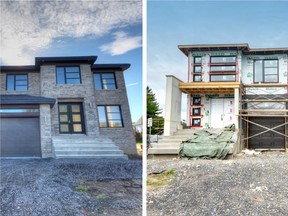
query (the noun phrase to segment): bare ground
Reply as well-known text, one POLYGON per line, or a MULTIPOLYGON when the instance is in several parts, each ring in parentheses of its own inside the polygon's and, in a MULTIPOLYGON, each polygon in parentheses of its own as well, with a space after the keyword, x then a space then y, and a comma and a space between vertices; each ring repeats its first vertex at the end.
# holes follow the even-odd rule
POLYGON ((288 209, 288 154, 283 152, 270 152, 254 156, 239 155, 236 157, 226 160, 182 160, 178 159, 162 160, 148 160, 147 171, 148 175, 147 198, 147 215, 151 216, 162 215, 262 215, 287 215, 288 209), (164 184, 153 184, 153 179, 158 178, 166 172, 173 170, 174 174, 167 178, 163 178, 164 184), (152 174, 161 172, 161 174, 152 174))
POLYGON ((74 216, 111 215, 142 215, 142 162, 139 160, 119 160, 89 159, 27 159, 23 160, 1 160, 0 193, 0 215, 11 216, 28 216, 41 215, 45 216, 64 215, 74 216))

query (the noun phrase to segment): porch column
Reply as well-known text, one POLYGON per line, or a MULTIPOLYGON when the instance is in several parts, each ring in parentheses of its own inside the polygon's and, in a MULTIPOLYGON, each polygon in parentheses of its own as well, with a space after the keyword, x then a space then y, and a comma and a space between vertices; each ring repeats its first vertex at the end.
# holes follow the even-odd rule
POLYGON ((238 131, 239 127, 239 115, 238 117, 239 111, 239 88, 234 88, 234 119, 235 127, 238 131))
POLYGON ((174 132, 176 132, 180 124, 181 118, 181 105, 182 93, 179 89, 178 87, 180 80, 179 80, 175 77, 171 75, 167 75, 166 78, 166 92, 165 107, 165 111, 164 132, 164 136, 169 136, 173 135, 174 132))

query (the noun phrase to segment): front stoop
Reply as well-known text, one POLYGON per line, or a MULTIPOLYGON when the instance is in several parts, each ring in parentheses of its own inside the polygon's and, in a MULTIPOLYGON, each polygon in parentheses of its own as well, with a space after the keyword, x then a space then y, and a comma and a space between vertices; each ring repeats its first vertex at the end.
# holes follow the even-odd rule
POLYGON ((159 140, 158 143, 152 143, 151 145, 152 147, 148 149, 148 154, 153 155, 178 155, 179 153, 180 147, 180 143, 181 145, 182 141, 189 139, 197 129, 183 129, 185 130, 180 130, 176 132, 173 136, 164 136, 163 139, 159 140))
POLYGON ((118 146, 115 145, 111 139, 104 137, 94 137, 83 135, 63 135, 59 136, 55 136, 52 138, 53 142, 54 150, 56 158, 107 158, 128 159, 128 156, 124 154, 122 150, 120 150, 118 146))

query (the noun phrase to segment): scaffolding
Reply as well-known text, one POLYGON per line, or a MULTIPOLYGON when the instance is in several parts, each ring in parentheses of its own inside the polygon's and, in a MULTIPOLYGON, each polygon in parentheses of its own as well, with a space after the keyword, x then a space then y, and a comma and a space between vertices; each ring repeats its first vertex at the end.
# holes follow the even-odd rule
POLYGON ((287 106, 288 98, 288 84, 271 83, 267 84, 259 83, 260 84, 241 85, 241 89, 240 89, 242 97, 240 97, 240 101, 239 120, 243 135, 241 137, 241 144, 247 148, 249 148, 249 141, 253 138, 258 137, 266 133, 271 132, 275 133, 281 136, 284 140, 283 147, 279 148, 274 148, 274 147, 259 149, 260 150, 283 150, 287 151, 287 147, 288 135, 287 131, 288 129, 288 120, 287 122, 288 112, 287 106), (273 127, 268 127, 263 123, 254 120, 258 119, 262 119, 271 119, 275 122, 273 127), (249 127, 252 125, 261 129, 258 132, 252 135, 249 132, 249 127), (276 117, 281 120, 278 122, 276 121, 276 117))

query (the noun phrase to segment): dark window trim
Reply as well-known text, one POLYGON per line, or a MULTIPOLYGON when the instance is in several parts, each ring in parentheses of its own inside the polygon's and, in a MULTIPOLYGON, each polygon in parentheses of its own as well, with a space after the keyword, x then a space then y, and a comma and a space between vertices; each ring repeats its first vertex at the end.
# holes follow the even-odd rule
POLYGON ((201 116, 201 108, 199 107, 195 108, 192 108, 192 115, 195 116, 201 116), (195 110, 199 110, 199 114, 195 113, 195 110))
POLYGON ((117 84, 115 72, 93 72, 93 73, 94 89, 97 90, 114 90, 118 89, 118 85, 117 84), (115 85, 115 89, 104 89, 103 86, 103 80, 102 75, 105 74, 113 74, 114 81, 115 85), (96 89, 95 83, 94 74, 98 74, 100 75, 101 85, 101 89, 96 89))
MULTIPOLYGON (((62 102, 58 102, 57 107, 58 111, 57 111, 58 116, 59 134, 86 134, 86 125, 84 115, 84 106, 83 102, 64 102, 60 101, 62 102), (64 113, 67 113, 68 119, 68 121, 74 122, 71 120, 73 117, 72 118, 73 113, 71 109, 71 105, 74 105, 72 104, 79 105, 80 105, 80 112, 78 113, 81 117, 81 122, 82 132, 73 132, 72 126, 69 122, 68 125, 69 131, 67 132, 62 132, 60 127, 61 127, 60 115, 64 113), (60 112, 60 105, 67 105, 67 112, 60 112), (69 119, 70 117, 71 119, 69 119)), ((75 111, 74 113, 76 113, 75 111)))
POLYGON ((193 74, 193 82, 202 82, 202 75, 200 74, 193 74), (194 79, 198 76, 199 77, 201 77, 201 79, 199 80, 194 79))
POLYGON ((201 97, 193 97, 192 104, 195 105, 201 105, 201 97), (199 103, 196 103, 195 101, 196 99, 200 99, 199 103))
MULTIPOLYGON (((55 70, 56 74, 56 84, 61 85, 61 84, 76 85, 82 84, 81 73, 81 67, 78 65, 57 65, 55 69, 57 70, 55 70), (80 83, 76 84, 69 84, 67 83, 66 68, 69 67, 78 67, 79 69, 79 79, 80 83), (62 68, 60 67, 64 68, 64 82, 66 83, 58 83, 57 68, 62 68)), ((77 80, 76 79, 78 80, 78 78, 68 78, 69 80, 73 79, 77 80)), ((67 72, 70 73, 78 73, 76 72, 67 72)))
POLYGON ((201 126, 201 118, 192 118, 192 126, 201 126), (194 120, 199 120, 199 124, 194 124, 194 120))
POLYGON ((209 82, 231 82, 236 81, 236 73, 237 67, 236 69, 237 63, 237 56, 233 55, 217 56, 212 56, 214 55, 210 56, 210 67, 209 78, 209 82), (235 79, 234 80, 230 80, 224 81, 226 80, 218 81, 212 81, 211 76, 224 76, 226 75, 234 75, 235 77, 235 79), (215 62, 217 63, 213 62, 212 64, 212 58, 220 58, 223 57, 235 57, 235 62, 215 62), (232 70, 226 71, 212 71, 211 67, 216 67, 214 66, 218 67, 233 66, 235 66, 235 70, 231 71, 232 70))
POLYGON ((17 73, 15 74, 6 74, 6 91, 28 91, 29 89, 29 78, 28 73, 22 73, 24 74, 17 73), (27 85, 20 85, 16 85, 16 76, 24 76, 22 75, 26 75, 27 79, 26 78, 27 82, 27 85), (13 76, 13 90, 8 90, 8 76, 13 76), (16 90, 16 87, 18 86, 25 86, 28 88, 25 90, 16 90))
POLYGON ((208 81, 213 82, 232 82, 236 81, 236 73, 232 73, 228 72, 230 73, 225 73, 219 74, 221 73, 216 73, 210 74, 209 79, 210 77, 210 80, 208 81), (211 81, 211 75, 212 76, 223 76, 221 77, 229 75, 235 76, 235 79, 233 80, 228 80, 224 81, 226 80, 218 81, 211 81))
POLYGON ((194 56, 193 59, 193 63, 196 65, 202 65, 202 56, 194 56), (201 62, 200 63, 196 63, 195 59, 196 61, 196 58, 200 58, 201 60, 201 62))
MULTIPOLYGON (((257 83, 261 82, 264 83, 279 83, 279 59, 260 59, 258 60, 254 60, 253 63, 253 83, 257 83), (275 82, 266 82, 265 79, 265 68, 276 68, 276 67, 265 67, 265 61, 277 61, 277 77, 277 81, 275 82), (255 69, 255 62, 257 61, 262 61, 262 79, 264 80, 257 82, 255 82, 255 74, 256 76, 255 69)), ((276 74, 272 74, 275 75, 276 75, 276 74)))
POLYGON ((214 55, 210 56, 210 64, 213 65, 218 66, 216 65, 221 65, 225 66, 230 65, 236 65, 237 60, 237 56, 233 55, 217 56, 218 55, 212 56, 214 55), (219 58, 221 57, 235 57, 235 62, 212 62, 212 58, 219 58))
POLYGON ((105 113, 106 123, 106 127, 101 127, 100 125, 99 116, 99 112, 98 115, 98 123, 100 128, 123 128, 125 127, 124 124, 123 118, 121 105, 97 105, 97 113, 98 111, 98 107, 104 107, 105 113), (121 119, 120 118, 122 126, 120 127, 111 127, 109 126, 109 122, 107 108, 109 106, 118 106, 119 108, 120 115, 121 119))

